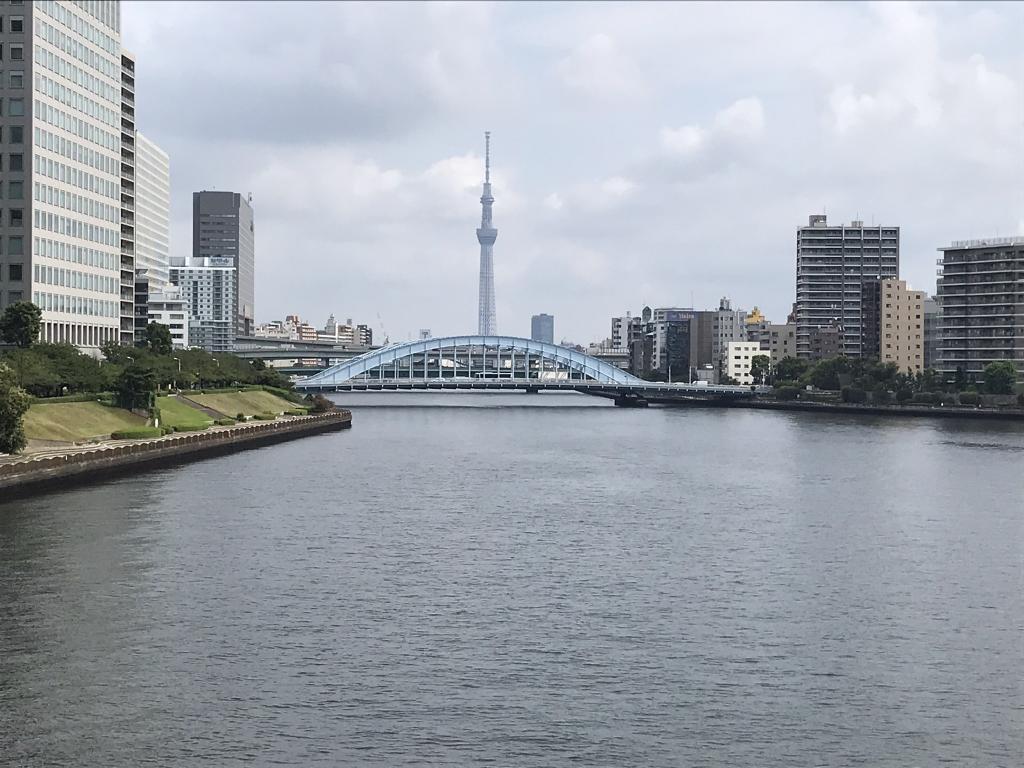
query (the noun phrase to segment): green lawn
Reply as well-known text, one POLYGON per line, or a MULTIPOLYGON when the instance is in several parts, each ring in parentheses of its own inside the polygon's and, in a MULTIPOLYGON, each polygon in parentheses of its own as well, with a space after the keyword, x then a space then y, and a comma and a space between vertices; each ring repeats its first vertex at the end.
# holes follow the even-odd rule
POLYGON ((192 399, 229 417, 235 417, 239 412, 249 416, 261 413, 278 413, 297 407, 292 403, 268 392, 256 390, 249 391, 226 393, 188 395, 192 399))
POLYGON ((27 439, 73 442, 94 438, 107 438, 115 431, 146 426, 146 420, 127 411, 102 405, 96 402, 80 402, 76 403, 33 403, 23 420, 27 439))
POLYGON ((157 397, 157 404, 161 417, 161 426, 195 428, 207 427, 213 424, 213 419, 195 408, 173 397, 157 397))

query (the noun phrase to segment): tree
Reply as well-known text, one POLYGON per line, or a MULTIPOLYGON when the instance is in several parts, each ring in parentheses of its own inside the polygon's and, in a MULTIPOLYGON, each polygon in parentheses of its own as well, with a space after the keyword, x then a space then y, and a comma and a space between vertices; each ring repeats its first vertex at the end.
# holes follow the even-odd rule
POLYGON ((752 358, 751 363, 750 376, 755 383, 764 384, 770 383, 772 371, 770 357, 766 355, 757 355, 752 358))
POLYGON ((22 348, 27 348, 37 341, 41 326, 41 310, 35 305, 30 302, 21 301, 9 305, 0 316, 0 336, 5 342, 17 345, 22 348))
POLYGON ((1001 361, 988 364, 985 368, 983 374, 985 391, 991 394, 1012 394, 1017 378, 1017 372, 1014 363, 1010 361, 1001 361))
POLYGON ((133 364, 124 369, 116 381, 115 390, 119 407, 131 410, 150 410, 154 405, 156 389, 156 376, 152 368, 148 368, 133 364))
POLYGON ((170 330, 166 325, 155 322, 150 322, 145 329, 145 343, 149 350, 156 355, 166 356, 171 354, 173 346, 170 330))
POLYGON ((808 360, 790 357, 785 357, 776 364, 774 375, 777 380, 794 381, 799 380, 806 372, 809 366, 808 360))
POLYGON ((14 374, 5 364, 0 363, 0 453, 14 454, 19 452, 26 446, 26 440, 23 424, 23 417, 30 404, 30 398, 24 390, 17 386, 14 374))

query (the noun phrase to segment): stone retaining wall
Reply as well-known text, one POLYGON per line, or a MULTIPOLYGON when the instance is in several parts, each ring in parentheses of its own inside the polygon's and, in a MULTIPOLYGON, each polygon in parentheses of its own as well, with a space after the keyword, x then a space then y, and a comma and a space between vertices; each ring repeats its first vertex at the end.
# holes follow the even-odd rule
POLYGON ((268 444, 351 427, 351 412, 344 410, 329 413, 290 418, 286 420, 249 423, 211 431, 184 433, 72 451, 64 455, 39 458, 28 457, 19 461, 0 465, 0 502, 26 491, 55 490, 76 483, 114 475, 139 466, 172 463, 237 451, 268 444))

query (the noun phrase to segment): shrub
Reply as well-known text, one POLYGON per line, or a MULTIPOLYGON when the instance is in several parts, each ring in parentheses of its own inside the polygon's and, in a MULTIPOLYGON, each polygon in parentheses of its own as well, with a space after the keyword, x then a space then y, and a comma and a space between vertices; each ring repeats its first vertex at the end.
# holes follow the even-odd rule
POLYGON ((858 404, 866 402, 867 398, 867 393, 862 389, 854 387, 844 387, 841 391, 841 398, 844 403, 853 403, 858 404))
POLYGON ((116 431, 111 434, 111 438, 116 440, 127 439, 141 439, 159 437, 164 434, 161 428, 153 427, 140 427, 129 429, 116 431))
POLYGON ((896 399, 900 404, 904 404, 908 402, 914 398, 914 393, 910 389, 902 388, 896 391, 896 399))
POLYGON ((980 402, 980 395, 976 392, 964 392, 959 395, 959 401, 961 405, 977 406, 980 402))
POLYGON ((923 404, 930 405, 939 402, 942 396, 941 393, 935 393, 925 392, 923 393, 917 393, 913 395, 912 402, 915 404, 923 404))
POLYGON ((310 411, 315 414, 329 412, 336 409, 336 405, 330 400, 323 395, 318 393, 308 397, 308 399, 311 404, 310 411))
POLYGON ((174 432, 190 432, 203 431, 208 427, 204 425, 177 425, 172 428, 174 432))
POLYGON ((304 416, 309 413, 308 409, 303 409, 297 408, 295 409, 290 409, 283 412, 287 415, 296 416, 304 416))
POLYGON ((109 404, 113 396, 110 392, 102 392, 100 393, 84 393, 55 397, 33 397, 31 402, 48 403, 64 403, 87 402, 100 401, 109 404))
POLYGON ((220 426, 228 426, 236 424, 236 419, 227 418, 223 418, 215 420, 215 425, 220 426))
POLYGON ((787 401, 795 400, 799 397, 800 389, 795 386, 784 386, 775 388, 774 393, 776 399, 787 401))
POLYGON ((271 413, 261 413, 259 414, 255 414, 252 418, 256 420, 267 421, 276 419, 276 415, 271 413))
POLYGON ((878 384, 873 390, 871 399, 874 404, 886 405, 892 402, 892 395, 886 386, 882 384, 878 384))
POLYGON ((1017 401, 1017 405, 1020 406, 1024 407, 1024 393, 1020 393, 1022 394, 1018 394, 1016 399, 1017 401))
POLYGON ((240 412, 236 414, 236 421, 242 422, 246 421, 246 417, 244 413, 240 412))
POLYGON ((174 431, 173 427, 167 426, 160 427, 162 435, 168 435, 173 433, 174 431))

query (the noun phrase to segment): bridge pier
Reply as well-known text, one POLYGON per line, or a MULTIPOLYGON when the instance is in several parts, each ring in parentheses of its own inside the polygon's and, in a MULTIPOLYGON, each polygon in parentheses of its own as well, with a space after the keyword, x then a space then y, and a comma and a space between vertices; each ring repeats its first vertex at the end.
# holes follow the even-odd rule
POLYGON ((528 394, 538 394, 540 390, 536 387, 527 386, 525 389, 525 393, 528 394))
POLYGON ((644 398, 634 393, 624 393, 616 396, 613 402, 616 407, 646 408, 649 402, 644 398))

